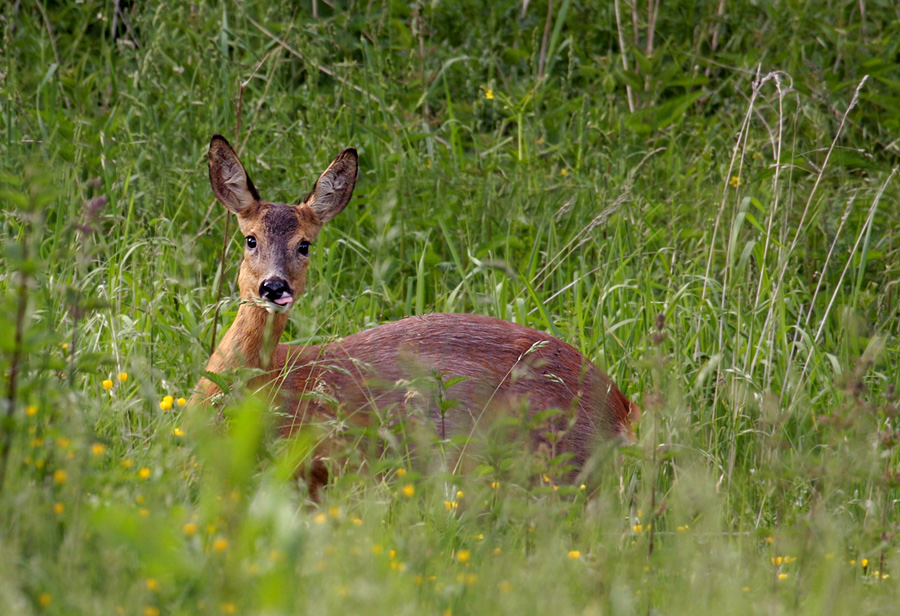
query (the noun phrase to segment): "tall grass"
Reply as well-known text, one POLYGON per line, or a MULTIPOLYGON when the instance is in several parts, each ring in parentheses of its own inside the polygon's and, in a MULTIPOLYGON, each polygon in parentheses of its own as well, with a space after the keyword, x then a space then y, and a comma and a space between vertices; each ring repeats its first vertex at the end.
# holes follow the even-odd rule
POLYGON ((264 2, 135 3, 88 0, 82 3, 13 2, 2 8, 0 107, 2 438, 0 448, 0 610, 16 614, 458 613, 890 613, 896 604, 898 307, 898 14, 889 4, 636 3, 545 2, 309 3, 285 7, 264 2), (224 427, 179 406, 197 381, 213 340, 234 317, 239 240, 208 187, 204 152, 215 131, 230 136, 265 199, 291 202, 306 195, 318 173, 344 145, 359 147, 361 172, 352 205, 328 226, 312 251, 311 282, 284 335, 297 344, 325 342, 404 315, 445 310, 489 314, 547 331, 571 343, 611 375, 644 410, 635 445, 599 455, 583 489, 520 473, 537 462, 497 441, 475 452, 471 471, 453 475, 442 462, 446 444, 414 431, 429 459, 410 462, 400 441, 374 434, 378 452, 347 450, 345 466, 319 504, 309 501, 293 470, 318 436, 309 430, 287 443, 274 438, 265 405, 249 396, 235 401, 224 427))

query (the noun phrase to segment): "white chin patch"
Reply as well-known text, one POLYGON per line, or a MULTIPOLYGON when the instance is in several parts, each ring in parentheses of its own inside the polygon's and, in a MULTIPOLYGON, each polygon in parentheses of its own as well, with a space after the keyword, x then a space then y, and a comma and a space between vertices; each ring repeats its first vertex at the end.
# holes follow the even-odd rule
POLYGON ((253 303, 263 308, 271 314, 284 314, 290 311, 294 303, 292 296, 287 296, 275 301, 273 301, 258 297, 253 300, 253 303))

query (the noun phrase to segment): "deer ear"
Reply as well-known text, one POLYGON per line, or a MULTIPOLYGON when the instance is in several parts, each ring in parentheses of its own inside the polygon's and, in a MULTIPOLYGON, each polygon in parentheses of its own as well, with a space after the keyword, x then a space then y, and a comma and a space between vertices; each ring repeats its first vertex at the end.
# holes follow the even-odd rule
POLYGON ((358 171, 358 156, 355 148, 347 148, 338 155, 318 179, 312 192, 305 200, 305 204, 311 208, 322 223, 329 221, 342 211, 348 203, 352 195, 354 189, 358 171))
POLYGON ((211 186, 216 197, 226 208, 239 216, 243 217, 252 215, 258 206, 260 198, 256 189, 230 144, 222 135, 216 134, 211 139, 208 156, 209 175, 211 186))

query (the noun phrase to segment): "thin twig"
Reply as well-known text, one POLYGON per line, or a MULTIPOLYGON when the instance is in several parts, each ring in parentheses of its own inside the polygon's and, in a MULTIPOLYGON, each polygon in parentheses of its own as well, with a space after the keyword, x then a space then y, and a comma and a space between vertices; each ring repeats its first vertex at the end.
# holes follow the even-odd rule
MULTIPOLYGON (((877 207, 888 184, 891 180, 898 172, 898 168, 895 167, 880 188, 871 205, 865 222, 853 247, 850 252, 846 261, 844 269, 840 277, 840 281, 844 279, 849 268, 853 261, 860 244, 871 228, 877 207)), ((816 343, 821 336, 827 322, 828 316, 835 301, 841 289, 840 282, 836 286, 825 312, 820 320, 820 324, 811 343, 816 343)), ((805 372, 809 362, 810 353, 808 356, 801 374, 805 372)))
MULTIPOLYGON (((250 75, 246 80, 240 83, 237 107, 237 113, 235 143, 236 151, 239 156, 242 153, 244 145, 248 140, 254 128, 251 126, 243 143, 241 143, 240 135, 242 124, 242 106, 244 90, 248 87, 251 81, 271 55, 274 50, 270 50, 261 61, 257 63, 250 75)), ((268 80, 261 101, 265 101, 265 95, 272 80, 268 80)))
POLYGON ((6 406, 3 416, 3 427, 2 431, 3 438, 0 442, 0 494, 2 494, 11 447, 12 436, 14 431, 10 425, 17 400, 17 379, 22 358, 22 350, 24 334, 25 316, 27 305, 28 275, 25 268, 25 262, 28 258, 28 238, 26 221, 22 236, 22 266, 17 294, 17 304, 16 325, 13 350, 8 375, 8 383, 6 399, 6 406))
MULTIPOLYGON (((50 42, 56 64, 58 68, 62 66, 61 60, 58 51, 53 33, 52 27, 48 16, 40 0, 36 0, 35 3, 39 10, 43 18, 48 37, 50 42)), ((71 109, 71 103, 60 82, 60 91, 62 92, 64 101, 67 109, 71 109)))
POLYGON ((548 4, 548 8, 542 40, 539 58, 537 81, 540 82, 542 79, 546 60, 547 48, 549 41, 550 27, 552 22, 553 6, 553 0, 549 0, 548 4))
MULTIPOLYGON (((793 238, 785 251, 777 281, 773 287, 772 298, 778 297, 790 262, 790 257, 794 252, 800 237, 804 230, 804 226, 818 188, 821 182, 833 152, 841 136, 849 114, 857 104, 861 90, 868 78, 866 74, 859 83, 843 116, 823 162, 818 172, 802 213, 793 238)), ((769 327, 773 323, 777 311, 769 310, 761 332, 767 332, 769 327)), ((808 366, 809 359, 808 357, 803 370, 808 366)))
MULTIPOLYGON (((212 357, 216 347, 217 329, 219 312, 221 301, 227 254, 227 249, 230 238, 230 223, 231 217, 230 213, 226 212, 225 228, 219 266, 219 274, 213 319, 213 326, 208 357, 212 357)), ((248 78, 239 84, 239 94, 237 103, 235 135, 235 145, 239 154, 242 149, 240 135, 242 124, 242 107, 244 91, 259 70, 272 54, 271 50, 256 65, 248 78)))
MULTIPOLYGON (((618 37, 623 68, 626 72, 628 69, 628 64, 625 49, 626 49, 624 35, 622 28, 620 9, 620 0, 615 0, 614 4, 618 37)), ((629 110, 632 114, 634 111, 634 107, 633 94, 630 86, 626 83, 626 93, 629 110)))
POLYGON ((291 54, 307 63, 317 70, 333 78, 339 82, 349 87, 366 96, 374 102, 380 105, 383 105, 382 101, 377 97, 364 89, 352 83, 338 75, 326 67, 306 58, 279 38, 250 17, 247 17, 248 21, 263 33, 291 54))

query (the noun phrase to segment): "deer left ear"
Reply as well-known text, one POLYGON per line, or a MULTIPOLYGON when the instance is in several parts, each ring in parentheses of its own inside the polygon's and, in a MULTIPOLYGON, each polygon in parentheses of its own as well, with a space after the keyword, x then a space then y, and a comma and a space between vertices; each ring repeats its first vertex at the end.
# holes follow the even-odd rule
POLYGON ((305 204, 311 208, 322 223, 326 222, 332 219, 344 209, 352 196, 358 171, 358 156, 355 148, 347 148, 338 155, 318 179, 312 192, 305 200, 305 204))

